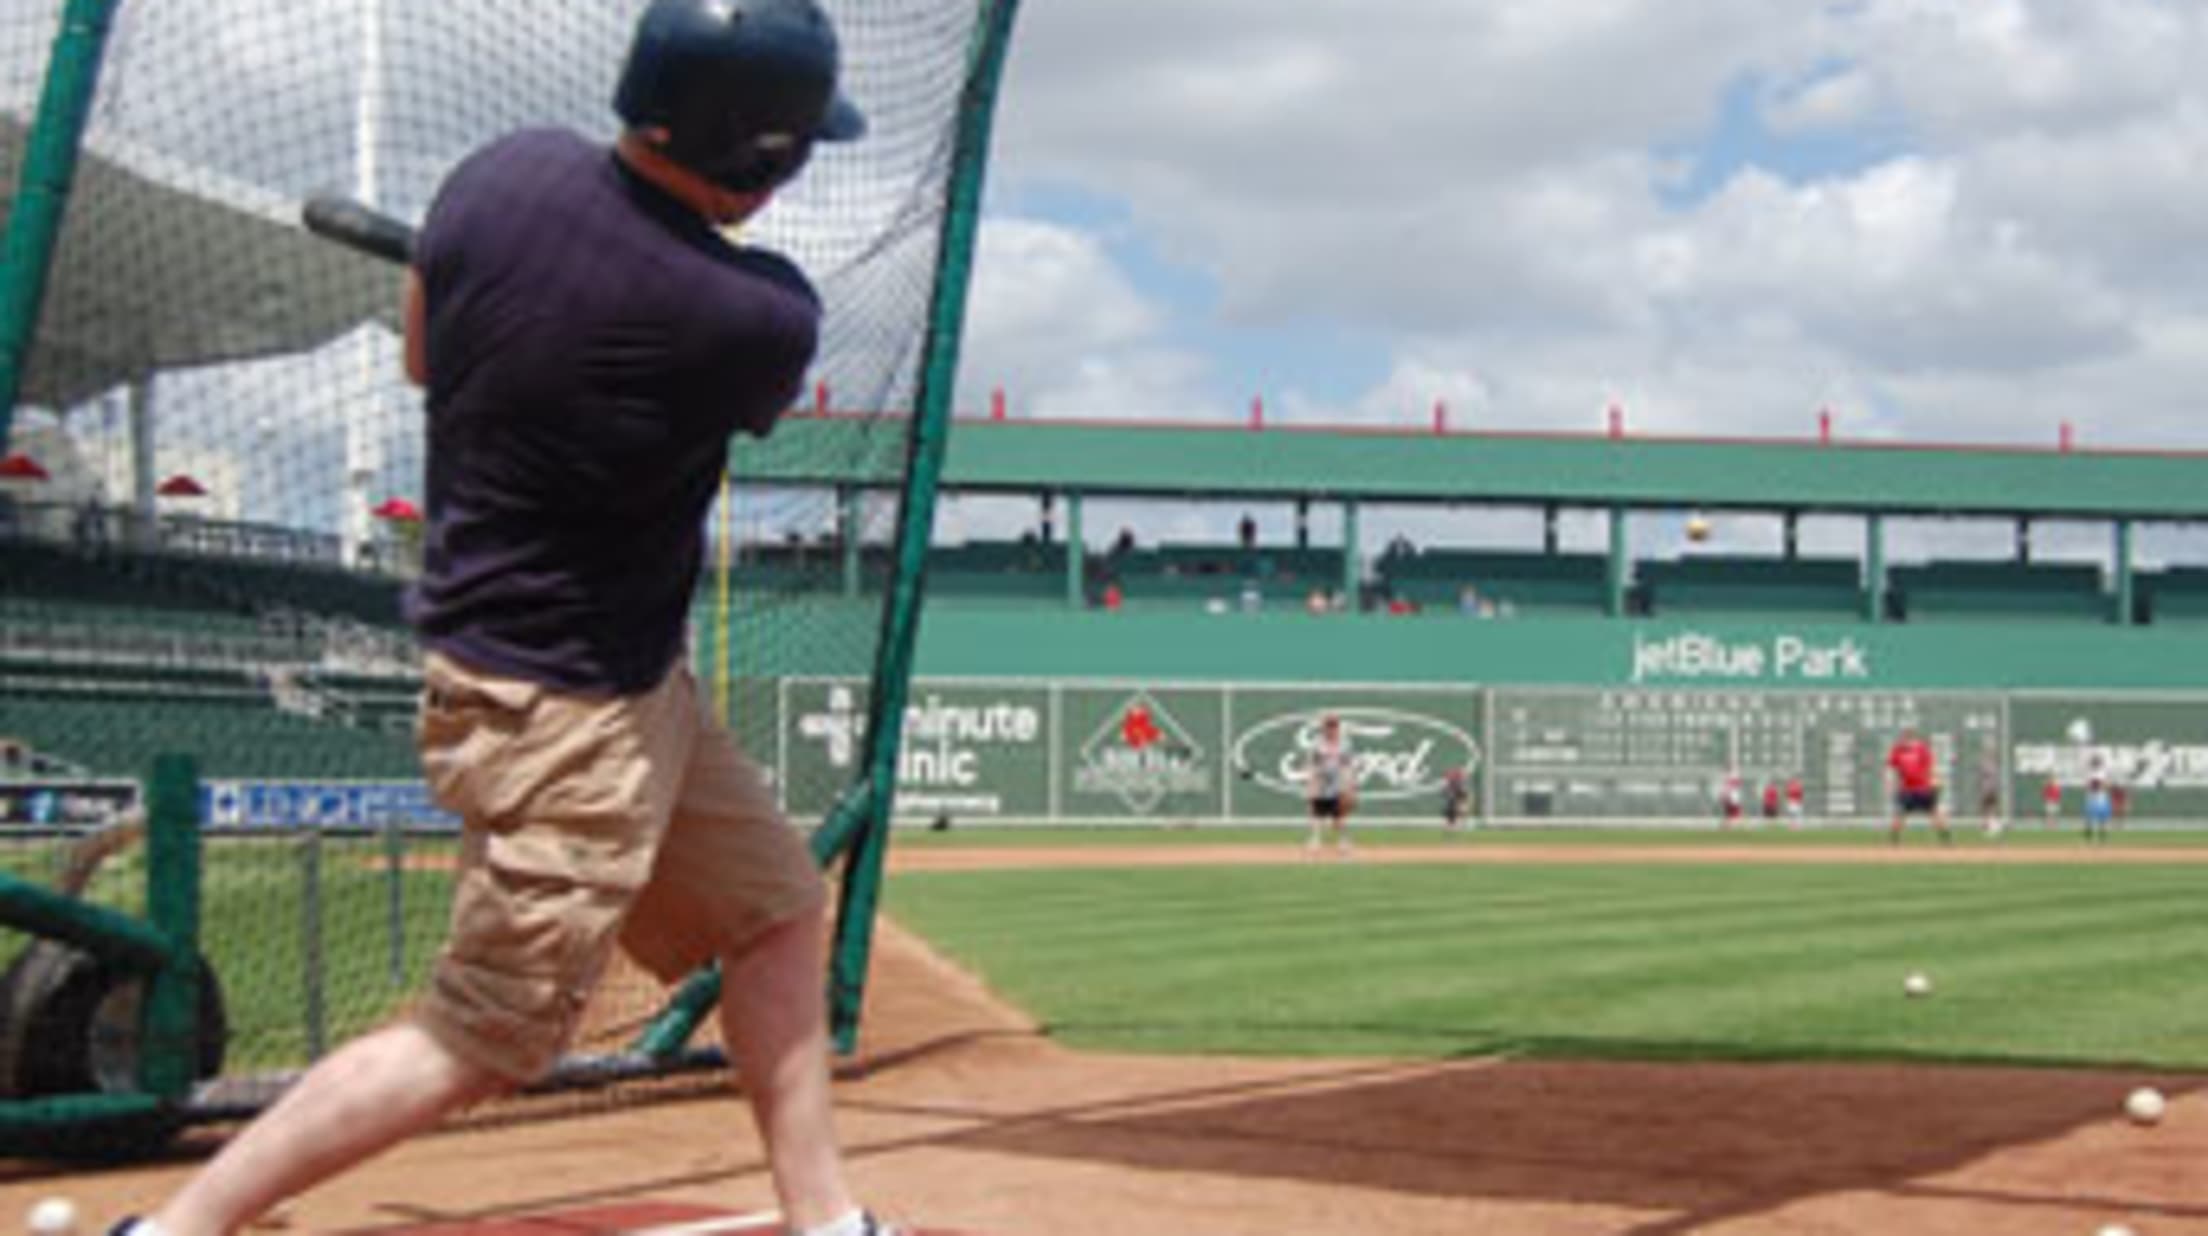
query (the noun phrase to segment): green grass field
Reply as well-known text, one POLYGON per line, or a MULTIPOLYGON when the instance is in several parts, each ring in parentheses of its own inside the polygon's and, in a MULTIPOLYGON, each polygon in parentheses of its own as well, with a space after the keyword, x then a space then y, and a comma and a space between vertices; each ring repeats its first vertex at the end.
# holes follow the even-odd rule
POLYGON ((1425 866, 1320 863, 1259 868, 1045 870, 902 874, 890 885, 889 910, 1077 1047, 1151 1052, 1442 1057, 1499 1053, 1549 1057, 1771 1060, 1918 1060, 2208 1068, 2208 923, 2199 906, 2206 868, 2188 865, 1440 864, 1425 866), (1919 969, 1935 980, 1931 998, 1906 999, 1902 979, 1919 969))
MULTIPOLYGON (((1809 861, 1806 845, 1885 850, 1879 833, 1480 832, 1445 837, 1428 828, 1361 832, 1369 853, 1405 846, 1639 845, 1662 851, 1717 841, 1770 850, 1774 863, 1588 862, 1279 865, 897 873, 888 885, 888 909, 1078 1047, 1177 1053, 1438 1057, 1487 1054, 1652 1059, 1883 1059, 2208 1068, 2208 922, 2198 908, 2208 864, 1826 864, 1809 861), (1934 977, 1931 999, 1904 999, 1901 979, 1915 969, 1934 977)), ((296 840, 217 840, 207 850, 202 939, 226 986, 232 1072, 298 1065, 316 1028, 332 1044, 389 1016, 418 990, 445 927, 451 842, 413 840, 396 880, 377 839, 329 839, 320 853, 320 961, 309 965, 304 852, 296 840)), ((1224 843, 1293 851, 1295 830, 980 829, 900 833, 895 847, 915 854, 972 848, 1161 847, 1224 843)), ((143 904, 141 861, 126 856, 102 872, 96 899, 134 913, 143 904)), ((2082 849, 2070 835, 2021 832, 2000 844, 2054 853, 2082 849)), ((2130 833, 2116 847, 2203 845, 2203 833, 2130 833)), ((1959 850, 1992 848, 1966 831, 1959 850)))

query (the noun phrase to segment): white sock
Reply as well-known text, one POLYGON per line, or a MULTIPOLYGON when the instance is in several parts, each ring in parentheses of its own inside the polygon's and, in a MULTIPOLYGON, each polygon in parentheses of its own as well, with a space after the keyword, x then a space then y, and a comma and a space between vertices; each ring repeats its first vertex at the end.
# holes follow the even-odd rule
POLYGON ((825 1224, 793 1232, 793 1236, 867 1236, 867 1214, 863 1209, 855 1208, 840 1217, 825 1224))

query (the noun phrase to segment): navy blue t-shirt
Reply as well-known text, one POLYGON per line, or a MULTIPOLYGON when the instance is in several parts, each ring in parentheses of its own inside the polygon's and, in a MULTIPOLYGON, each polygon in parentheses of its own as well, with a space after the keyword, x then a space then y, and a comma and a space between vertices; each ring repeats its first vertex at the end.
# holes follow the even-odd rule
POLYGON ((407 598, 407 613, 426 645, 477 667, 583 693, 635 694, 659 682, 677 659, 704 549, 704 523, 735 430, 763 437, 797 395, 816 348, 820 307, 810 283, 786 258, 725 242, 702 217, 628 169, 610 150, 563 130, 528 130, 499 140, 465 159, 440 188, 419 238, 414 261, 426 295, 428 525, 422 577, 407 598))

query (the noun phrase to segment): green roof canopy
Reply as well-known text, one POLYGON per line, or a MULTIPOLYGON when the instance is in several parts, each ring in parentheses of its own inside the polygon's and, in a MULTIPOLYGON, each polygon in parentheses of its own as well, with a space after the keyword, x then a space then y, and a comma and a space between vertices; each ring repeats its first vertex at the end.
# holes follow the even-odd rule
MULTIPOLYGON (((969 420, 954 429, 943 483, 956 491, 1061 492, 1114 496, 1352 499, 1393 503, 1474 502, 1503 504, 2168 520, 2208 519, 2208 454, 1899 445, 1888 443, 1411 432, 1072 422, 969 420)), ((863 433, 863 417, 792 415, 764 443, 742 442, 733 453, 738 478, 761 484, 894 484, 903 465, 894 443, 863 433)))

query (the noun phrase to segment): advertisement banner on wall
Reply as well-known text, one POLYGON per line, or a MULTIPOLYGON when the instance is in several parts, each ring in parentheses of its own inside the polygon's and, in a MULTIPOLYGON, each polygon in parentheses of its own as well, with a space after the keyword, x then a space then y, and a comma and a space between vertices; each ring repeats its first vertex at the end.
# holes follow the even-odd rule
POLYGON ((1461 769, 1476 803, 1484 763, 1481 736, 1481 692, 1475 688, 1422 690, 1318 686, 1314 687, 1236 687, 1228 693, 1232 716, 1230 815, 1245 818, 1296 817, 1307 812, 1310 760, 1326 716, 1336 716, 1349 753, 1355 786, 1355 817, 1400 820, 1440 820, 1447 774, 1461 769))
POLYGON ((2087 779, 2098 766, 2122 798, 2125 816, 2143 820, 2196 820, 2208 818, 2208 695, 2140 695, 2132 697, 2020 694, 2011 698, 2013 796, 2022 815, 2039 808, 2050 780, 2058 790, 2055 812, 2077 819, 2087 779))
POLYGON ((1219 819, 1225 812, 1221 745, 1224 694, 1218 689, 1133 686, 1066 686, 1059 693, 1064 740, 1058 759, 1062 777, 1056 815, 1078 819, 1119 818, 1169 821, 1219 819))
POLYGON ((0 828, 29 830, 68 829, 97 826, 138 805, 142 789, 137 781, 122 779, 73 779, 69 780, 33 780, 0 782, 0 828))
MULTIPOLYGON (((1050 814, 1051 737, 1049 689, 1021 684, 921 681, 912 686, 900 750, 895 814, 902 818, 1039 819, 1050 814)), ((784 682, 781 705, 783 721, 776 771, 786 811, 799 822, 818 821, 859 774, 864 745, 868 694, 864 682, 852 679, 791 679, 784 682)))

